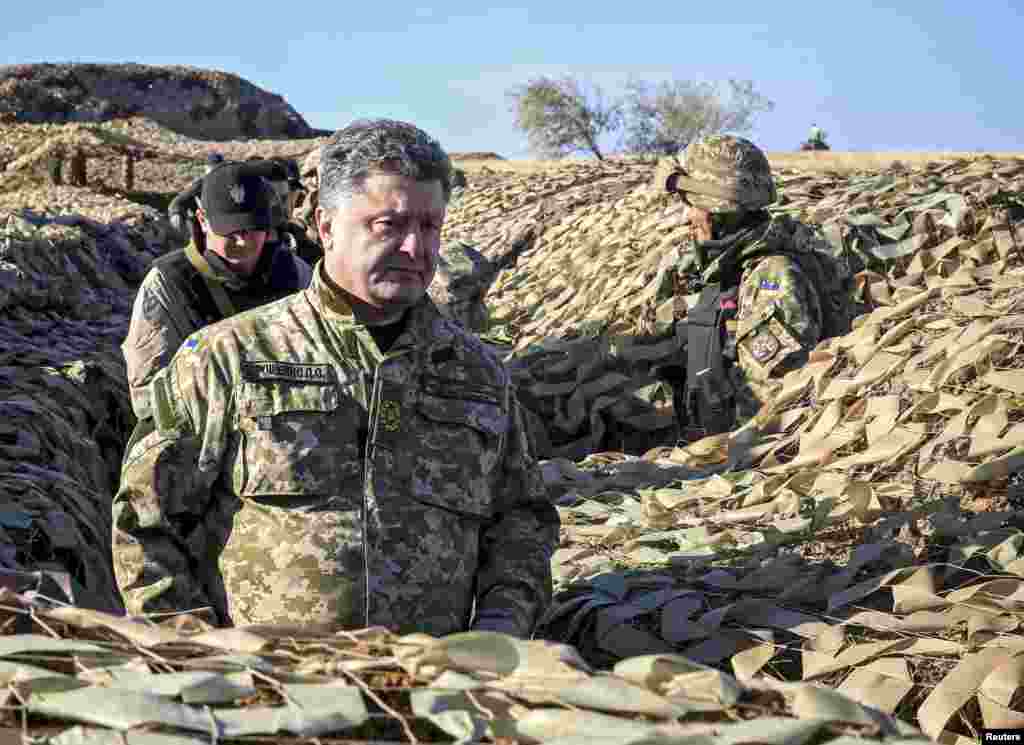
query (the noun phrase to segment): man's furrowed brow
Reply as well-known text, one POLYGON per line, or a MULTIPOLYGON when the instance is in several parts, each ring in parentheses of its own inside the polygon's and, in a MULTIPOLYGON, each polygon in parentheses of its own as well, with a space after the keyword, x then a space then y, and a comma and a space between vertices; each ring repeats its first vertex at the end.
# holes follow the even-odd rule
POLYGON ((446 210, 442 209, 435 210, 430 208, 416 209, 404 206, 395 207, 393 206, 387 206, 373 213, 373 218, 388 217, 399 219, 408 219, 416 217, 422 218, 437 219, 441 218, 446 210))

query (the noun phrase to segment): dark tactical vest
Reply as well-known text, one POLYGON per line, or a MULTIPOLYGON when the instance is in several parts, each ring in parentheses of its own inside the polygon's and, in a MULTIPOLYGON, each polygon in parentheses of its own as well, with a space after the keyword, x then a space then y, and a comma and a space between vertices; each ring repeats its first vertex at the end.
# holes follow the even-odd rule
POLYGON ((181 288, 188 299, 189 306, 196 310, 205 326, 244 311, 276 300, 302 289, 297 267, 292 257, 292 253, 286 249, 267 246, 255 272, 268 278, 264 286, 240 292, 233 292, 211 276, 209 265, 192 242, 185 249, 167 254, 155 260, 153 264, 172 284, 181 288))
MULTIPOLYGON (((685 382, 683 387, 675 386, 674 404, 677 420, 683 429, 695 430, 695 436, 706 436, 730 431, 736 423, 735 394, 727 371, 736 361, 736 340, 727 323, 735 318, 738 310, 737 298, 740 279, 744 268, 753 260, 769 256, 780 255, 791 258, 818 292, 822 311, 822 339, 844 335, 850 331, 855 309, 852 299, 853 277, 851 268, 845 257, 837 257, 828 251, 826 242, 811 249, 799 249, 786 240, 765 241, 757 238, 755 233, 753 237, 733 241, 704 272, 705 276, 717 273, 718 281, 707 284, 703 289, 695 306, 688 311, 686 319, 687 347, 685 382)), ((785 217, 774 217, 771 222, 790 220, 785 217)), ((795 228, 792 224, 783 224, 783 229, 795 228)), ((713 240, 702 245, 716 244, 713 240)))

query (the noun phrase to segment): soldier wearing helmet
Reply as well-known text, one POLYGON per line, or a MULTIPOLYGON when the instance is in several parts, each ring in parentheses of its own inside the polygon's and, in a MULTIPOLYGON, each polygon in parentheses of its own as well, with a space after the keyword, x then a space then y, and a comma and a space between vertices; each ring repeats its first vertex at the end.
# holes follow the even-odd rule
POLYGON ((686 344, 685 370, 667 371, 675 390, 676 417, 687 439, 728 431, 751 419, 779 385, 779 377, 807 363, 809 353, 824 336, 844 333, 831 297, 823 300, 822 288, 842 285, 844 269, 831 258, 829 246, 808 227, 785 215, 773 215, 765 209, 776 199, 775 185, 765 154, 750 141, 736 136, 712 135, 690 144, 678 157, 659 164, 655 186, 679 196, 688 206, 689 237, 665 255, 656 278, 658 307, 673 297, 674 329, 686 344))
POLYGON ((304 226, 309 237, 313 240, 319 241, 318 228, 316 222, 316 210, 319 205, 319 180, 318 176, 319 158, 319 148, 316 148, 305 157, 299 170, 300 180, 304 189, 301 195, 301 200, 296 206, 295 217, 298 223, 304 226))

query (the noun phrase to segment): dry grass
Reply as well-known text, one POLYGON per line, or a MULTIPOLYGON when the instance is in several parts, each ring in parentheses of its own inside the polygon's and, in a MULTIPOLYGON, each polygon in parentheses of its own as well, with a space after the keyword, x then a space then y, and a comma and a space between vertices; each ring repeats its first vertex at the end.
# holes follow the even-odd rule
MULTIPOLYGON (((793 168, 812 172, 823 171, 847 172, 865 170, 883 170, 898 162, 908 167, 916 167, 931 162, 986 158, 1005 159, 1024 159, 1024 152, 939 151, 899 152, 846 152, 842 151, 794 152, 767 152, 769 160, 774 168, 793 168)), ((508 172, 527 174, 557 170, 566 164, 593 160, 579 156, 557 160, 531 159, 498 160, 494 159, 461 158, 455 153, 454 165, 470 173, 486 168, 496 172, 508 172)), ((616 156, 608 160, 636 160, 635 156, 616 156)))
POLYGON ((830 171, 845 172, 861 170, 878 170, 885 169, 898 162, 908 167, 922 166, 928 163, 964 159, 992 158, 997 159, 1024 159, 1024 152, 982 152, 978 151, 864 152, 818 151, 814 152, 771 152, 767 153, 770 162, 774 168, 794 168, 810 171, 830 171))
POLYGON ((530 159, 516 160, 481 159, 461 159, 457 157, 453 159, 453 165, 464 170, 468 173, 479 172, 483 169, 488 169, 494 172, 508 172, 520 174, 530 174, 548 171, 557 171, 562 168, 568 163, 579 162, 587 162, 592 159, 576 158, 568 158, 560 160, 534 160, 530 159))

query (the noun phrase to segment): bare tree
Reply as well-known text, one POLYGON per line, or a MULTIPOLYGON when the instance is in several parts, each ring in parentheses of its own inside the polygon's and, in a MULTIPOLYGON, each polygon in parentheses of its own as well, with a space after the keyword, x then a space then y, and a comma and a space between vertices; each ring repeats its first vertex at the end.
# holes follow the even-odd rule
POLYGON ((626 86, 627 90, 624 101, 625 130, 622 147, 625 152, 647 154, 672 154, 696 139, 710 134, 726 132, 741 133, 751 131, 755 114, 772 110, 775 104, 754 90, 752 81, 729 80, 726 85, 682 80, 664 81, 656 85, 646 81, 632 80, 626 86))
POLYGON ((539 77, 522 86, 510 90, 507 94, 511 100, 517 128, 525 132, 531 149, 544 157, 558 158, 577 152, 591 152, 600 160, 604 159, 598 140, 604 134, 616 131, 622 124, 622 103, 617 100, 607 101, 599 85, 585 85, 571 75, 559 79, 539 77))

